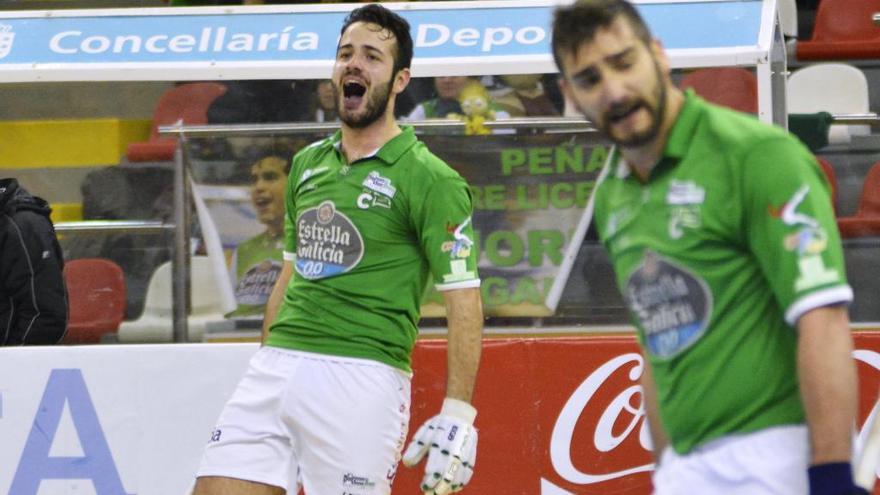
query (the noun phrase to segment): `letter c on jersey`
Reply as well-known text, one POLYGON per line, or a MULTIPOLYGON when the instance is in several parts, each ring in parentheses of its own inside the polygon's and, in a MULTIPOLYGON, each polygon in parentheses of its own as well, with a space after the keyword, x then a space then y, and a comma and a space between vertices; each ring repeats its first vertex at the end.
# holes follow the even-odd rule
POLYGON ((126 494, 80 369, 53 369, 50 375, 10 488, 10 492, 19 495, 36 495, 42 480, 92 479, 96 494, 126 494), (49 455, 57 433, 65 403, 66 403, 83 452, 83 457, 61 457, 49 455))
POLYGON ((371 206, 373 197, 367 193, 363 193, 357 197, 357 206, 361 209, 367 209, 371 206))

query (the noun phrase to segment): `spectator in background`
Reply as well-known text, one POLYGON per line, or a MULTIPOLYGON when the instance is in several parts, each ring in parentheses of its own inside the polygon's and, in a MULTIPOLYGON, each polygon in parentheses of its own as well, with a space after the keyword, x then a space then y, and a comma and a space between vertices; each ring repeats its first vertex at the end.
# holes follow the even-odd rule
POLYGON ((310 119, 316 122, 331 122, 339 120, 337 110, 335 95, 331 80, 322 80, 317 83, 313 100, 312 108, 310 111, 310 119))
POLYGON ((239 244, 233 256, 231 270, 234 277, 235 295, 238 307, 227 316, 231 317, 252 316, 262 316, 269 296, 281 271, 282 264, 285 199, 287 176, 292 161, 276 155, 268 155, 253 164, 250 171, 251 189, 251 198, 258 221, 266 226, 266 231, 239 244))
POLYGON ((311 97, 315 90, 313 80, 242 80, 240 81, 223 81, 228 90, 212 103, 207 112, 208 122, 212 124, 293 122, 308 120, 311 97))
POLYGON ((30 194, 13 178, 0 179, 0 329, 0 345, 9 346, 58 344, 66 332, 68 316, 68 300, 62 272, 63 268, 63 255, 49 216, 51 211, 46 201, 30 194))
MULTIPOLYGON (((459 101, 461 92, 474 78, 466 76, 443 76, 433 78, 436 91, 436 97, 418 104, 415 108, 404 120, 415 120, 413 121, 436 118, 459 118, 464 114, 459 101)), ((490 100, 488 109, 494 112, 496 118, 509 118, 509 114, 497 106, 494 102, 490 100)))
POLYGON ((536 116, 557 116, 561 114, 544 90, 541 74, 522 74, 518 75, 504 75, 499 77, 507 87, 493 93, 495 104, 513 117, 536 116))
POLYGON ((406 118, 406 120, 421 120, 433 118, 445 118, 450 114, 461 114, 462 112, 457 96, 471 78, 464 76, 443 76, 434 78, 434 85, 436 92, 436 97, 430 99, 418 104, 406 118))

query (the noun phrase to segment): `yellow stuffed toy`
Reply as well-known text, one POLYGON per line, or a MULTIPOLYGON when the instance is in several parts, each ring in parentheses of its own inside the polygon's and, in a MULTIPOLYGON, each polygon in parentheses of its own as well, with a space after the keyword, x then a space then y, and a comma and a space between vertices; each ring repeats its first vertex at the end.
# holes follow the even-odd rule
POLYGON ((485 122, 489 120, 495 120, 495 112, 489 108, 490 97, 486 88, 480 83, 474 80, 467 83, 463 89, 459 93, 458 99, 464 115, 459 117, 465 122, 465 135, 482 135, 491 134, 491 130, 485 126, 485 122))

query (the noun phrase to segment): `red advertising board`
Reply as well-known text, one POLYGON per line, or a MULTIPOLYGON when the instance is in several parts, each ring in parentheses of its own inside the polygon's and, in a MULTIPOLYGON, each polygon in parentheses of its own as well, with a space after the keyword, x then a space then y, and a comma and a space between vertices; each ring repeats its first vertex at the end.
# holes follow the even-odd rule
MULTIPOLYGON (((633 335, 545 338, 487 339, 484 343, 482 363, 474 403, 479 412, 476 423, 480 431, 479 446, 475 475, 465 492, 476 494, 539 495, 648 494, 651 490, 650 476, 651 462, 649 434, 646 426, 639 383, 643 362, 633 335)), ((445 340, 423 340, 418 343, 414 358, 413 398, 411 432, 439 409, 445 386, 445 340)), ((855 335, 860 388, 859 427, 864 423, 877 399, 880 386, 880 333, 864 332, 855 335)), ((417 493, 423 470, 423 464, 414 469, 400 468, 395 483, 395 493, 417 493)))

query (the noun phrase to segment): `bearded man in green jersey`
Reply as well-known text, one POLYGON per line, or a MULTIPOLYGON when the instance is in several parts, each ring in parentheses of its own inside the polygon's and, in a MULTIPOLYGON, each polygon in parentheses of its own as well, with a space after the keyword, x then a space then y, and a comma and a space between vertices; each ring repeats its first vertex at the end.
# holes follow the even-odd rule
POLYGON ((634 7, 622 0, 582 0, 556 11, 553 29, 553 52, 563 77, 561 90, 607 138, 617 145, 596 195, 595 220, 600 237, 612 260, 620 288, 630 308, 646 361, 642 383, 657 466, 653 480, 656 494, 857 494, 850 467, 851 437, 857 402, 856 376, 846 306, 853 294, 845 279, 842 250, 826 183, 814 157, 793 137, 750 116, 708 104, 691 92, 683 93, 671 82, 669 62, 659 42, 654 40, 634 7))
POLYGON ((422 492, 440 495, 460 490, 471 478, 476 451, 475 409, 470 405, 481 349, 482 313, 472 223, 472 203, 467 183, 416 139, 412 128, 400 128, 394 120, 394 102, 409 82, 412 42, 407 21, 376 3, 353 10, 343 23, 332 78, 342 129, 331 137, 306 147, 294 157, 286 196, 284 265, 267 305, 262 348, 256 353, 244 378, 222 412, 198 472, 195 494, 268 494, 296 493, 298 478, 307 494, 389 494, 408 428, 411 365, 410 356, 416 339, 421 295, 430 276, 445 298, 449 329, 447 394, 440 412, 419 429, 402 459, 410 466, 428 456, 422 492))

